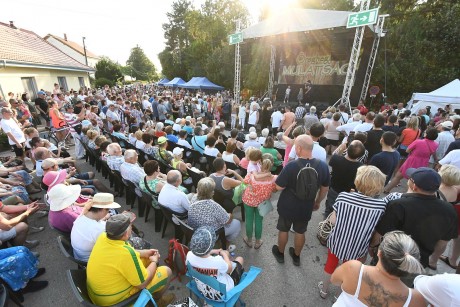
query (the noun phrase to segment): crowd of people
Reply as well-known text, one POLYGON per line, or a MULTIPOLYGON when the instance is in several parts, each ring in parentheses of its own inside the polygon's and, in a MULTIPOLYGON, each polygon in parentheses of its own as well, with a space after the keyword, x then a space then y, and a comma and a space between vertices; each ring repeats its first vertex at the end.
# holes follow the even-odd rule
MULTIPOLYGON (((460 275, 449 274, 425 276, 426 269, 436 272, 439 259, 458 272, 460 249, 459 195, 460 181, 460 110, 452 110, 449 105, 434 112, 424 107, 414 115, 401 104, 393 105, 386 103, 378 111, 369 111, 361 101, 352 111, 342 105, 329 107, 322 112, 312 105, 299 103, 295 108, 285 103, 276 107, 270 100, 237 103, 232 100, 229 92, 207 93, 157 87, 153 84, 64 91, 56 83, 52 91, 39 90, 34 104, 27 93, 19 97, 11 93, 7 99, 0 99, 2 118, 0 124, 16 156, 0 165, 1 201, 0 238, 5 248, 0 250, 0 264, 5 261, 17 268, 15 274, 0 272, 0 277, 15 291, 37 291, 47 286, 47 282, 33 280, 45 272, 44 268, 38 269, 37 253, 29 252, 40 242, 28 239, 28 234, 42 231, 43 227, 28 227, 27 218, 31 213, 47 217, 50 227, 70 237, 76 259, 87 262, 87 287, 90 298, 97 306, 115 304, 147 288, 163 307, 175 300, 174 295, 165 291, 173 273, 169 267, 159 265, 160 253, 156 248, 138 248, 133 237, 139 237, 132 213, 123 212, 110 189, 91 172, 81 172, 80 161, 89 151, 127 182, 132 183, 138 196, 146 193, 152 196, 152 208, 167 208, 194 229, 187 260, 196 271, 215 277, 229 289, 237 285, 244 271, 244 258, 231 256, 240 235, 246 247, 259 250, 264 242, 264 216, 273 210, 272 194, 280 192, 276 207, 278 239, 271 249, 275 262, 285 263, 286 246, 293 265, 300 266, 310 220, 314 211, 320 210, 330 230, 322 239, 327 248, 324 276, 318 283, 320 298, 328 297, 331 283, 341 286, 342 291, 334 306, 375 306, 385 303, 392 306, 446 306, 446 302, 460 303, 460 275), (37 128, 42 119, 57 141, 44 140, 37 128), (227 250, 214 248, 218 231, 224 231, 227 250), (245 213, 244 229, 241 235, 242 222, 235 217, 234 210, 240 204, 245 213), (45 203, 38 203, 40 197, 32 197, 43 190, 47 193, 45 203), (401 184, 405 193, 391 192, 401 184), (294 242, 288 247, 290 231, 294 233, 294 242), (69 145, 75 146, 74 157, 69 153, 69 145), (368 256, 372 258, 371 265, 364 265, 368 256), (25 167, 30 159, 34 169, 25 167), (444 254, 450 241, 450 254, 444 254)), ((200 285, 203 294, 211 299, 220 299, 221 295, 200 285)))

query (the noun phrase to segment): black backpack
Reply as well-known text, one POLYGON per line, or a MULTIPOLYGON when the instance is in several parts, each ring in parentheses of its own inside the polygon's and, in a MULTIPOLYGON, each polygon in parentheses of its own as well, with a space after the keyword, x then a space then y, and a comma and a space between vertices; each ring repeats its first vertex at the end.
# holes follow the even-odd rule
POLYGON ((315 168, 320 164, 320 161, 316 159, 312 159, 310 163, 309 161, 304 167, 301 161, 297 159, 297 163, 301 168, 298 173, 297 176, 296 186, 295 190, 291 189, 298 199, 303 200, 315 200, 319 187, 319 182, 318 173, 315 168))

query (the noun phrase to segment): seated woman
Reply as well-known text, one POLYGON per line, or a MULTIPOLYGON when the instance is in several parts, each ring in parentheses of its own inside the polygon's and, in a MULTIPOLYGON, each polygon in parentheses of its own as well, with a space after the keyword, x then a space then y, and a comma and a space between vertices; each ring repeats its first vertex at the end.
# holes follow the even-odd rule
POLYGON ((209 135, 206 141, 207 144, 204 150, 204 154, 209 156, 216 157, 221 157, 221 154, 217 148, 215 148, 216 140, 216 138, 215 137, 211 135, 210 137, 209 135))
POLYGON ((145 144, 142 139, 143 133, 141 130, 139 130, 134 134, 136 139, 135 146, 138 149, 143 150, 145 145, 145 144))
POLYGON ((231 139, 229 139, 227 143, 226 149, 227 150, 222 153, 222 158, 225 162, 234 163, 235 165, 239 165, 240 164, 240 160, 236 154, 234 154, 235 149, 236 151, 237 144, 235 140, 231 139))
POLYGON ((140 149, 143 151, 147 154, 151 154, 153 150, 154 145, 153 144, 153 138, 151 134, 144 132, 142 135, 142 142, 144 142, 144 147, 140 149))
MULTIPOLYGON (((230 242, 235 240, 238 236, 241 229, 241 224, 239 220, 233 219, 233 215, 225 211, 225 209, 212 199, 216 183, 210 178, 204 178, 199 181, 197 189, 197 201, 191 204, 188 213, 188 224, 194 229, 204 226, 210 226, 215 231, 223 227, 224 227, 226 239, 230 242)), ((229 247, 230 251, 233 247, 229 247)))
MULTIPOLYGON (((214 228, 208 226, 204 226, 195 230, 190 242, 190 250, 187 254, 186 261, 198 272, 205 275, 209 275, 217 279, 217 281, 226 285, 226 290, 229 291, 235 287, 239 282, 244 271, 243 266, 244 262, 242 257, 236 257, 233 261, 228 251, 220 249, 213 249, 217 239, 214 228)), ((200 281, 196 281, 198 290, 207 298, 214 300, 221 300, 222 296, 220 292, 208 287, 200 281)))
POLYGON ((46 272, 45 268, 38 268, 38 260, 27 247, 21 246, 17 246, 3 249, 0 249, 0 278, 14 291, 21 296, 23 294, 38 291, 47 287, 49 281, 38 281, 33 279, 37 278, 46 272))
POLYGON ((100 156, 100 157, 102 161, 106 161, 107 160, 107 156, 109 156, 108 151, 107 153, 107 148, 111 143, 110 141, 106 141, 102 143, 99 148, 100 156))
POLYGON ((224 207, 227 212, 232 212, 235 206, 232 200, 234 193, 234 189, 238 186, 243 182, 243 178, 235 171, 227 168, 225 162, 222 158, 216 158, 213 163, 213 166, 216 172, 209 176, 215 183, 215 190, 216 194, 214 199, 222 206, 224 207), (232 175, 234 178, 227 177, 227 175, 232 175))
POLYGON ((367 266, 356 260, 346 262, 336 269, 331 278, 331 282, 336 285, 341 287, 342 291, 334 305, 341 306, 426 306, 426 303, 422 295, 416 290, 408 288, 399 278, 412 274, 419 274, 424 270, 419 261, 420 253, 416 243, 407 235, 400 231, 394 231, 386 234, 378 249, 378 262, 376 266, 367 266))
POLYGON ((127 140, 127 138, 125 134, 121 132, 122 126, 121 124, 117 123, 113 125, 113 130, 112 135, 122 140, 127 140))
POLYGON ((82 214, 84 206, 91 200, 89 199, 84 200, 80 197, 81 191, 81 187, 78 185, 71 185, 57 184, 48 191, 46 195, 50 208, 48 219, 50 226, 60 231, 70 234, 75 220, 82 214))
POLYGON ((87 144, 89 148, 94 149, 96 148, 95 141, 99 134, 98 133, 96 130, 88 130, 86 136, 87 134, 88 139, 88 143, 87 144))
POLYGON ((173 158, 171 154, 171 153, 166 150, 168 144, 167 141, 166 137, 160 137, 158 140, 158 147, 154 147, 153 154, 156 159, 162 162, 167 165, 171 165, 171 162, 173 158))
POLYGON ((135 134, 139 129, 139 127, 134 125, 132 125, 129 127, 129 131, 128 140, 130 144, 135 145, 137 138, 136 139, 135 134))
POLYGON ((163 131, 164 125, 162 122, 157 122, 155 127, 155 131, 154 135, 159 138, 163 136, 165 137, 166 135, 167 134, 163 131))
POLYGON ((274 148, 274 141, 272 137, 268 136, 266 138, 264 143, 260 150, 263 154, 268 154, 272 155, 274 161, 272 169, 272 171, 276 171, 277 167, 281 166, 283 162, 283 158, 279 152, 274 148))

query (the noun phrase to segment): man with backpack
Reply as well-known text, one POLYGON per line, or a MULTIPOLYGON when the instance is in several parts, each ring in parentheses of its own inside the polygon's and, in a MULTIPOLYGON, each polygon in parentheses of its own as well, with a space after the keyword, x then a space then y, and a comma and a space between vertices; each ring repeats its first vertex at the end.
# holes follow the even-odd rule
POLYGON ((287 164, 283 169, 276 181, 276 189, 282 191, 278 201, 277 209, 279 216, 277 227, 279 231, 278 238, 278 245, 273 245, 272 252, 279 263, 284 263, 284 253, 286 245, 288 241, 289 231, 292 225, 295 233, 294 246, 289 248, 289 253, 293 260, 294 265, 300 266, 300 254, 305 243, 305 233, 313 211, 318 210, 322 201, 326 197, 329 187, 330 181, 330 177, 328 165, 324 162, 318 159, 312 158, 312 152, 314 143, 312 138, 307 135, 300 135, 295 140, 295 149, 298 159, 287 164))

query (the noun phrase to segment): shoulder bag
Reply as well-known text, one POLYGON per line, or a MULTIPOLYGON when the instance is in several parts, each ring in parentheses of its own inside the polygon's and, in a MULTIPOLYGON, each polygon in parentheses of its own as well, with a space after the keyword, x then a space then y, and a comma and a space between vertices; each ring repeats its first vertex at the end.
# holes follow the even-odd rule
POLYGON ((334 227, 334 225, 331 220, 331 217, 333 213, 332 211, 325 220, 320 222, 317 229, 317 237, 321 245, 326 246, 327 240, 332 231, 334 227))

